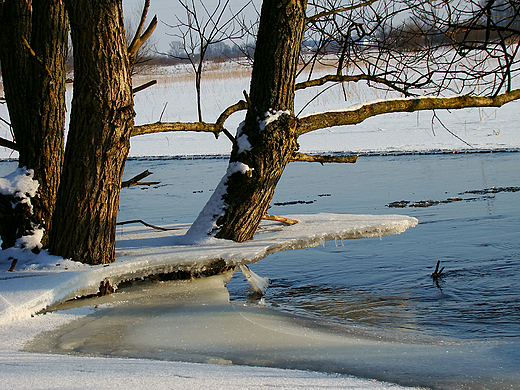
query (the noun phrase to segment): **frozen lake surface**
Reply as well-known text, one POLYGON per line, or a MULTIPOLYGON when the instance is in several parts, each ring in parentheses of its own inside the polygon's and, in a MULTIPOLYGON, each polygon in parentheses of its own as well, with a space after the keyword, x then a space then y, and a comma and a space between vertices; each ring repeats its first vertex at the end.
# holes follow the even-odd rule
MULTIPOLYGON (((97 324, 124 318, 123 336, 115 331, 115 339, 129 339, 133 346, 118 344, 115 348, 106 340, 91 344, 84 340, 84 324, 79 341, 72 336, 76 331, 68 329, 66 338, 76 352, 193 361, 261 365, 345 373, 410 385, 431 386, 437 388, 517 388, 520 381, 520 243, 518 239, 520 230, 519 184, 520 160, 518 152, 495 153, 362 156, 355 165, 324 165, 293 162, 285 171, 269 212, 276 215, 327 212, 385 214, 400 213, 419 218, 419 225, 401 235, 379 238, 326 243, 325 247, 276 253, 251 266, 256 273, 270 278, 271 283, 263 300, 259 302, 247 293, 247 284, 241 274, 236 273, 227 285, 232 305, 227 302, 227 292, 219 284, 212 287, 209 294, 183 304, 178 294, 187 294, 186 283, 162 289, 156 284, 131 288, 120 296, 131 303, 104 310, 85 322, 97 324), (459 200, 426 207, 410 207, 423 201, 444 201, 451 198, 459 200), (445 269, 441 278, 434 280, 430 277, 438 260, 445 269), (198 326, 208 320, 212 327, 186 333, 177 330, 198 326), (388 207, 392 202, 409 201, 405 208, 388 207), (227 336, 218 330, 218 324, 226 324, 227 336), (140 348, 135 348, 136 340, 142 340, 140 348), (100 344, 108 345, 108 351, 100 349, 100 344), (155 290, 143 293, 143 288, 155 290)), ((210 195, 224 171, 227 161, 221 158, 191 159, 149 159, 128 160, 125 176, 130 177, 148 168, 154 174, 148 179, 162 182, 157 186, 128 188, 122 191, 119 221, 141 219, 156 225, 192 222, 210 195)))

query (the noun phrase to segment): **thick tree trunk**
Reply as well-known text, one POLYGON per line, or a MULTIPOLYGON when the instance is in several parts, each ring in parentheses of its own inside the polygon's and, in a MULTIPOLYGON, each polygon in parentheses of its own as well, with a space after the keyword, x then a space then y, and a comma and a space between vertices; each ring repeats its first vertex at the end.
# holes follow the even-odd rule
POLYGON ((260 23, 256 46, 250 93, 250 104, 244 125, 237 137, 238 141, 248 141, 251 147, 239 149, 240 142, 234 148, 230 159, 231 163, 239 162, 248 166, 247 174, 238 172, 231 175, 227 182, 227 191, 223 197, 225 212, 216 222, 219 229, 215 237, 230 239, 240 242, 251 239, 268 208, 276 186, 286 166, 293 154, 298 148, 296 130, 297 121, 294 117, 294 92, 295 78, 305 22, 306 0, 264 0, 262 7, 260 23))
MULTIPOLYGON (((52 216, 58 191, 63 160, 64 146, 65 111, 65 88, 68 33, 68 20, 64 4, 61 0, 33 1, 32 35, 31 44, 36 56, 29 57, 29 70, 32 74, 29 92, 27 110, 34 112, 31 116, 32 128, 20 151, 19 160, 19 165, 34 169, 34 179, 39 182, 39 197, 33 200, 34 206, 35 218, 48 232, 52 220, 52 216)), ((46 235, 43 244, 48 240, 46 235)))
MULTIPOLYGON (((58 188, 63 156, 65 112, 65 85, 68 23, 64 3, 59 0, 43 0, 35 2, 31 5, 29 1, 21 0, 11 0, 2 4, 2 27, 0 49, 4 87, 14 134, 19 154, 19 166, 34 170, 34 177, 40 184, 38 197, 32 200, 34 214, 30 217, 33 223, 49 230, 52 213, 58 188)), ((8 223, 10 229, 17 232, 12 237, 18 238, 27 230, 14 223, 8 223)), ((26 220, 23 226, 32 226, 26 220)), ((2 217, 12 218, 2 212, 2 217)))
POLYGON ((108 263, 114 261, 116 219, 118 208, 121 180, 125 161, 129 148, 129 139, 134 116, 130 74, 123 23, 121 1, 113 0, 72 0, 67 3, 70 19, 74 49, 74 61, 75 77, 71 119, 62 176, 50 238, 50 252, 55 254, 92 264, 108 263))

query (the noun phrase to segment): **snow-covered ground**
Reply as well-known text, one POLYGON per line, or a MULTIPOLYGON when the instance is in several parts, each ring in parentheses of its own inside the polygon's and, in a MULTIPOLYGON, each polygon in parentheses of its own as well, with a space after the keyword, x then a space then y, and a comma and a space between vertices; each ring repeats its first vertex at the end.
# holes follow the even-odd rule
MULTIPOLYGON (((257 240, 248 246, 246 257, 243 252, 245 246, 235 247, 232 243, 220 247, 213 242, 207 242, 206 250, 201 246, 173 246, 175 240, 158 233, 138 233, 139 229, 125 228, 125 234, 119 237, 117 262, 107 267, 89 267, 43 254, 36 258, 31 255, 21 256, 14 273, 6 272, 11 263, 8 252, 3 253, 0 276, 0 356, 1 388, 111 388, 123 382, 135 388, 148 387, 151 383, 159 388, 247 388, 266 387, 310 389, 315 388, 389 388, 393 385, 340 376, 329 376, 316 373, 247 367, 202 365, 129 359, 113 359, 34 354, 20 351, 24 344, 37 334, 89 313, 94 309, 77 309, 29 317, 34 313, 54 302, 62 300, 77 292, 86 293, 96 290, 100 280, 107 278, 115 282, 132 276, 136 277, 163 270, 187 258, 198 267, 215 258, 207 252, 219 252, 218 257, 235 264, 257 260, 272 251, 319 244, 325 239, 340 239, 356 232, 366 234, 368 222, 371 236, 397 233, 415 224, 416 220, 395 216, 394 226, 384 232, 380 217, 358 217, 356 224, 345 227, 353 217, 322 216, 321 225, 313 227, 305 226, 305 216, 296 216, 302 223, 257 240), (331 219, 338 219, 341 226, 329 226, 331 219)), ((438 119, 432 119, 432 113, 393 114, 372 118, 359 125, 316 131, 301 137, 299 143, 303 152, 370 152, 487 149, 520 149, 520 133, 515 118, 520 103, 513 102, 500 109, 475 109, 437 113, 438 119), (455 137, 443 128, 440 121, 459 137, 455 137)), ((195 121, 196 115, 193 80, 170 69, 157 75, 138 76, 133 84, 138 85, 152 78, 158 79, 159 84, 136 95, 136 124, 164 121, 195 121)), ((228 154, 232 146, 225 137, 215 140, 212 134, 164 133, 134 137, 131 141, 130 156, 199 155, 228 154)), ((248 77, 232 68, 224 68, 203 78, 203 103, 204 121, 214 121, 223 109, 243 98, 242 91, 248 89, 248 77)), ((344 100, 341 87, 332 88, 328 93, 319 96, 311 89, 298 94, 297 107, 303 107, 307 101, 316 98, 301 114, 330 109, 344 108, 357 103, 386 97, 382 92, 374 93, 360 86, 347 87, 348 104, 344 100)), ((236 129, 243 115, 237 112, 226 123, 229 130, 236 129)), ((1 148, 0 158, 17 157, 14 152, 1 148)), ((8 128, 0 122, 0 136, 10 138, 8 128)), ((0 117, 7 119, 6 106, 0 104, 0 117)))
POLYGON ((276 251, 314 246, 331 239, 338 240, 396 234, 416 225, 417 219, 393 215, 373 216, 322 214, 314 216, 296 215, 290 217, 299 221, 297 225, 283 226, 271 223, 267 225, 257 239, 245 244, 230 243, 224 240, 210 239, 199 245, 175 245, 186 231, 185 227, 173 231, 157 232, 142 228, 125 227, 118 235, 119 240, 116 262, 107 266, 90 267, 43 253, 37 256, 17 250, 4 251, 0 265, 0 321, 2 328, 0 339, 0 363, 2 375, 2 388, 110 388, 122 382, 135 388, 145 388, 150 381, 160 388, 176 387, 194 389, 206 386, 217 389, 266 387, 307 389, 322 388, 394 388, 394 385, 342 376, 334 376, 317 373, 246 367, 202 365, 127 359, 92 358, 37 354, 20 351, 24 344, 39 333, 69 322, 79 316, 92 313, 92 308, 70 310, 30 316, 52 304, 82 294, 95 293, 101 280, 110 280, 114 285, 122 280, 143 277, 155 273, 166 272, 179 268, 200 270, 211 261, 218 259, 232 265, 250 263, 276 251), (13 272, 5 271, 10 265, 11 255, 20 258, 13 272))

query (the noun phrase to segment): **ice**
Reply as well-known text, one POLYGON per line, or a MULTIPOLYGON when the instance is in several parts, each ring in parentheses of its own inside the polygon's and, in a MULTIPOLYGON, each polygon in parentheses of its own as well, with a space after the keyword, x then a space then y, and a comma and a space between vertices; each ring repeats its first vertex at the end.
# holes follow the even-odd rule
POLYGON ((27 254, 21 257, 13 272, 7 272, 10 263, 9 256, 16 256, 16 252, 2 253, 0 279, 0 323, 27 317, 55 303, 80 295, 97 293, 101 281, 108 280, 114 286, 125 280, 140 278, 151 274, 172 272, 181 269, 201 272, 216 261, 223 261, 230 266, 237 266, 256 262, 268 255, 280 251, 311 247, 323 244, 327 240, 384 236, 401 233, 418 223, 417 218, 395 215, 358 215, 321 213, 314 215, 290 215, 286 217, 299 221, 296 225, 286 226, 270 221, 264 223, 254 240, 242 243, 208 237, 196 245, 186 245, 186 226, 177 226, 180 230, 170 231, 156 231, 142 227, 125 227, 118 230, 116 244, 116 261, 108 265, 88 266, 49 255, 44 251, 32 257, 27 254))
POLYGON ((253 272, 247 265, 240 265, 241 270, 250 285, 250 290, 255 293, 262 295, 265 294, 269 284, 269 277, 262 277, 253 272))

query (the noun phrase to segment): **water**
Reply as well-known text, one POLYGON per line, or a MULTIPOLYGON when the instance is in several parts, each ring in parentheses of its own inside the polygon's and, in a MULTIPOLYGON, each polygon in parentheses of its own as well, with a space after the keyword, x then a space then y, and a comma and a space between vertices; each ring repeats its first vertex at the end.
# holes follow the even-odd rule
MULTIPOLYGON (((323 247, 273 254, 252 266, 253 271, 272 280, 265 298, 266 303, 276 309, 305 316, 348 324, 360 324, 383 328, 418 331, 431 336, 443 336, 467 339, 518 337, 520 332, 520 192, 471 193, 467 191, 519 186, 520 156, 517 152, 503 153, 379 156, 361 157, 356 164, 332 164, 324 166, 306 163, 293 163, 287 168, 277 189, 270 212, 279 215, 326 212, 378 214, 400 213, 419 218, 420 224, 399 236, 357 240, 340 243, 329 242, 323 247), (460 201, 423 207, 389 208, 388 204, 398 201, 444 200, 458 196, 460 201), (445 269, 441 277, 435 280, 430 277, 438 260, 445 269), (286 204, 301 200, 306 203, 286 204)), ((221 159, 128 161, 127 168, 128 177, 147 168, 154 172, 150 180, 161 180, 161 185, 150 188, 133 188, 123 190, 119 220, 143 219, 150 223, 191 222, 202 207, 224 171, 226 160, 221 159)), ((242 277, 237 274, 228 285, 232 301, 247 300, 246 287, 242 277)))
MULTIPOLYGON (((288 166, 277 189, 270 213, 279 215, 326 212, 370 214, 404 214, 418 218, 419 225, 400 235, 380 238, 329 242, 323 247, 276 253, 250 266, 253 271, 272 280, 264 298, 266 306, 281 314, 295 315, 322 330, 333 329, 335 335, 353 332, 369 335, 371 342, 347 349, 330 350, 309 365, 282 357, 266 365, 341 372, 407 384, 419 384, 436 388, 520 388, 520 226, 520 191, 475 191, 484 189, 520 186, 520 154, 516 152, 496 153, 364 156, 355 164, 322 166, 308 163, 293 163, 288 166), (389 208, 388 203, 405 200, 411 203, 428 200, 442 201, 456 197, 461 200, 424 207, 389 208), (430 277, 438 260, 445 269, 439 279, 430 277), (376 345, 371 344, 374 338, 387 340, 376 345)), ((122 191, 119 221, 141 219, 156 225, 192 222, 209 197, 225 170, 226 159, 140 159, 127 162, 125 179, 148 169, 155 173, 146 180, 161 181, 160 185, 127 188, 122 191)), ((247 284, 239 272, 226 284, 235 307, 256 307, 257 300, 247 294, 247 284)), ((244 353, 234 352, 225 359, 248 364, 244 353)), ((165 313, 151 315, 173 321, 178 315, 165 313)), ((164 301, 157 310, 164 310, 164 301)))

